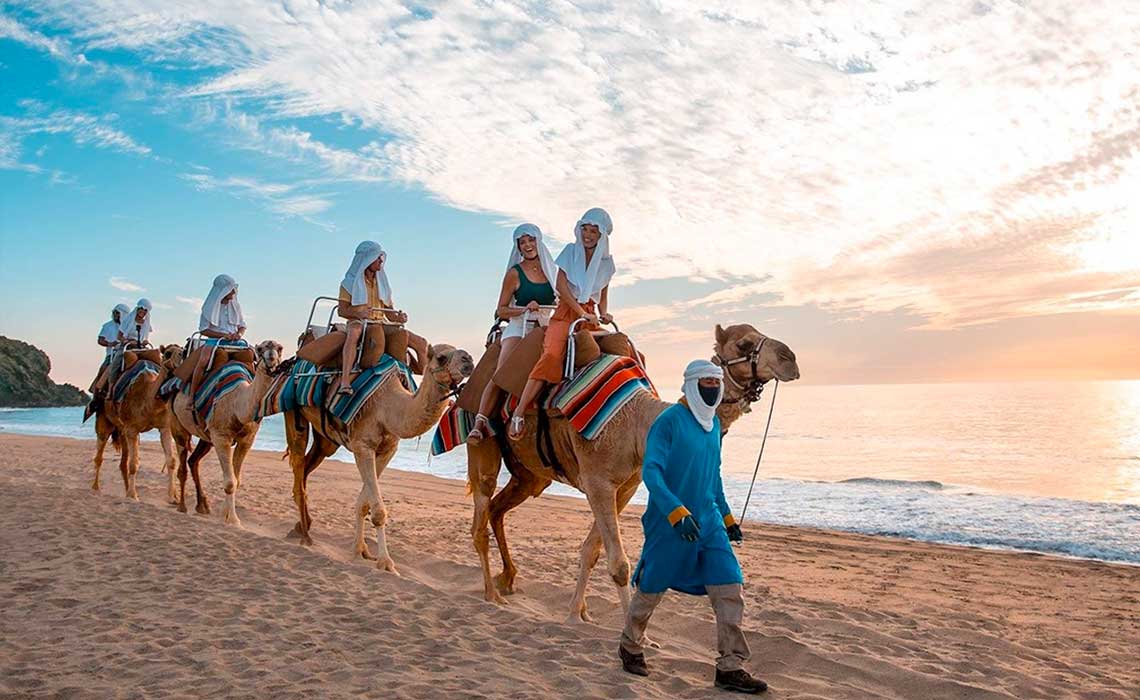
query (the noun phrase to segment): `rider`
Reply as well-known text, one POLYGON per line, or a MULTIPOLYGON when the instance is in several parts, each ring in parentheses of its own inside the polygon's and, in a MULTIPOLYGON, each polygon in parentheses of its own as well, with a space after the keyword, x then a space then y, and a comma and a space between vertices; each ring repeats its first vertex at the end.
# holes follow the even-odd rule
MULTIPOLYGON (((395 309, 391 287, 385 270, 386 254, 379 243, 372 241, 364 241, 359 244, 339 290, 338 314, 347 320, 346 329, 347 337, 342 350, 342 369, 337 394, 352 394, 351 381, 357 350, 363 331, 363 320, 376 321, 387 320, 402 324, 407 322, 407 313, 395 309)), ((408 331, 408 345, 415 351, 420 362, 427 362, 427 341, 420 336, 408 331)), ((406 358, 396 358, 402 361, 406 358)))
MULTIPOLYGON (((532 322, 547 327, 550 317, 550 309, 556 299, 551 280, 557 280, 558 268, 544 242, 540 227, 524 222, 513 231, 513 242, 507 270, 502 285, 496 313, 497 318, 509 320, 501 335, 501 348, 496 367, 502 367, 508 357, 529 330, 528 325, 532 322)), ((502 392, 493 382, 488 382, 483 392, 474 426, 467 437, 470 443, 477 444, 485 438, 488 427, 487 415, 494 411, 502 392)))
POLYGON ((125 304, 120 303, 113 308, 111 315, 111 320, 102 325, 97 341, 99 345, 105 348, 105 356, 93 382, 88 389, 94 395, 100 388, 103 375, 110 363, 115 347, 118 343, 119 326, 123 317, 131 311, 130 307, 125 304))
MULTIPOLYGON (((242 338, 246 329, 242 308, 237 298, 238 285, 234 278, 224 273, 215 277, 211 290, 202 306, 199 325, 199 331, 206 339, 204 347, 243 347, 247 345, 242 338)), ((195 395, 204 374, 211 359, 212 352, 202 352, 194 368, 190 386, 191 396, 195 395)))
POLYGON ((109 369, 107 387, 113 387, 118 377, 122 364, 122 357, 124 350, 143 347, 149 344, 149 338, 152 331, 151 320, 152 303, 146 298, 140 298, 133 309, 121 315, 117 333, 118 341, 113 351, 109 369))
POLYGON ((642 477, 650 497, 642 519, 645 537, 641 558, 633 576, 634 592, 620 639, 619 654, 624 670, 635 675, 649 676, 644 656, 645 631, 651 615, 669 588, 693 595, 707 595, 716 617, 718 653, 714 683, 717 687, 738 692, 759 693, 767 689, 766 683, 751 676, 743 667, 750 657, 750 648, 741 629, 744 607, 742 592, 743 575, 729 541, 740 542, 743 537, 724 496, 721 474, 721 431, 716 412, 723 397, 723 369, 706 360, 695 360, 687 366, 684 376, 684 399, 667 409, 654 421, 646 440, 642 477))
POLYGON ((542 355, 531 372, 509 425, 508 436, 515 441, 521 438, 524 426, 524 414, 546 383, 561 382, 570 327, 577 319, 586 319, 585 329, 598 330, 598 322, 609 323, 613 320, 607 312, 609 283, 616 269, 612 258, 609 254, 609 237, 613 228, 610 216, 602 208, 592 208, 582 215, 575 227, 575 242, 567 245, 556 259, 559 269, 556 287, 559 301, 545 334, 542 355))

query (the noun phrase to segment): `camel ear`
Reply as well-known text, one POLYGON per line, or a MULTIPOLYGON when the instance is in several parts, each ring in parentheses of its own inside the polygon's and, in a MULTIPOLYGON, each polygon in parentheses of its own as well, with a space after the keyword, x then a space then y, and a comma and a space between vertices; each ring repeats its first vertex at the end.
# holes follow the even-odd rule
POLYGON ((429 343, 427 346, 427 357, 426 359, 429 363, 436 358, 436 352, 434 346, 429 343))
POLYGON ((717 324, 715 328, 715 336, 717 347, 722 348, 727 341, 727 334, 720 324, 717 324))

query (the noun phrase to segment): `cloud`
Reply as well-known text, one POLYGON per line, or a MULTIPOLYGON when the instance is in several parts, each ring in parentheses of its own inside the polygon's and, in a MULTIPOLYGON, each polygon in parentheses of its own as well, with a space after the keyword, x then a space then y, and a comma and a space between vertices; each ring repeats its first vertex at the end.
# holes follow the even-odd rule
POLYGON ((139 292, 146 291, 145 288, 122 277, 116 276, 109 277, 109 284, 114 288, 122 291, 133 292, 139 292))
MULTIPOLYGON (((1140 15, 1105 4, 987 2, 966 4, 885 2, 852 10, 851 4, 630 2, 587 4, 441 0, 422 12, 395 3, 160 3, 155 0, 43 0, 36 16, 82 49, 132 50, 148 60, 201 72, 184 98, 215 114, 244 147, 314 165, 314 179, 401 183, 422 188, 450 206, 536 221, 564 241, 575 218, 590 205, 605 204, 616 222, 613 244, 622 282, 693 276, 716 279, 752 276, 762 293, 851 315, 904 310, 920 324, 947 327, 1046 313, 1133 304, 1130 295, 1093 301, 1110 290, 1131 289, 1140 266, 1120 233, 1140 219, 1134 193, 1140 183, 1140 135, 1135 126, 1140 81, 1132 55, 1140 40, 1140 15), (289 120, 315 117, 340 119, 367 138, 351 149, 326 143, 289 120)), ((311 216, 329 208, 322 196, 209 177, 196 184, 249 196, 285 216, 311 216)))
POLYGON ((177 296, 174 298, 179 302, 185 305, 194 311, 198 311, 204 303, 204 299, 199 297, 177 296))
POLYGON ((258 201, 271 210, 285 216, 296 216, 308 219, 314 215, 322 213, 332 206, 332 202, 324 197, 296 192, 297 186, 288 184, 263 182, 254 178, 236 176, 218 177, 202 172, 192 172, 179 175, 185 180, 192 183, 196 188, 203 191, 214 190, 226 191, 240 198, 258 201))

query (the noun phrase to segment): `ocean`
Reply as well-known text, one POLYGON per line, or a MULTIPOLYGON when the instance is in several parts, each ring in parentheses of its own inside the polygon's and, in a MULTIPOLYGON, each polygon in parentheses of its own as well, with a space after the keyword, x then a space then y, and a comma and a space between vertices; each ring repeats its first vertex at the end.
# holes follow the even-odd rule
MULTIPOLYGON (((934 542, 1023 551, 1140 564, 1140 381, 830 386, 789 384, 779 389, 769 438, 746 520, 813 527, 934 542)), ((724 478, 727 498, 739 516, 747 494, 771 396, 770 388, 761 404, 734 426, 724 443, 724 478)), ((80 424, 81 408, 0 409, 0 432, 93 439, 93 426, 80 424)), ((430 433, 420 440, 405 440, 390 466, 458 480, 467 477, 464 450, 429 459, 430 433)), ((283 450, 283 419, 276 415, 264 421, 255 447, 267 450, 283 450)), ((578 491, 556 484, 548 492, 580 497, 578 491)), ((334 458, 351 462, 351 456, 342 449, 334 458)), ((646 501, 643 488, 634 502, 646 501)))

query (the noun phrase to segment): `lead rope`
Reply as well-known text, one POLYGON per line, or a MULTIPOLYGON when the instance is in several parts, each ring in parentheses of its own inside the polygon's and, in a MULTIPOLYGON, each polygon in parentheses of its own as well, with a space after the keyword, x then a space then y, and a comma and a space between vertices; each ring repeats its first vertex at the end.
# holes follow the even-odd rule
POLYGON ((765 447, 773 415, 775 402, 779 384, 779 380, 777 380, 772 392, 772 398, 770 404, 770 408, 760 450, 757 459, 752 480, 740 518, 742 524, 744 521, 750 500, 754 488, 765 447))

